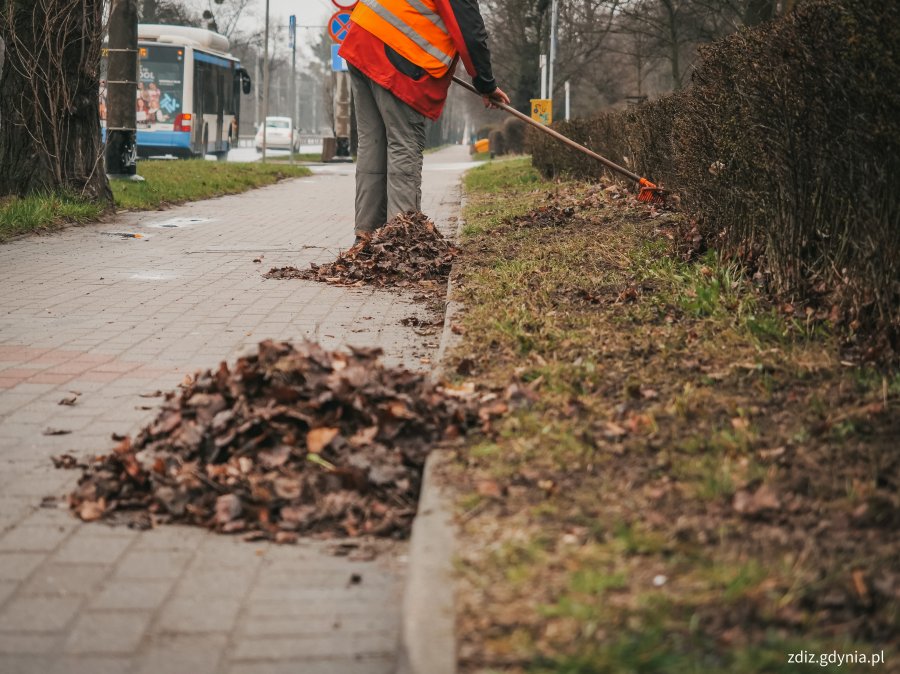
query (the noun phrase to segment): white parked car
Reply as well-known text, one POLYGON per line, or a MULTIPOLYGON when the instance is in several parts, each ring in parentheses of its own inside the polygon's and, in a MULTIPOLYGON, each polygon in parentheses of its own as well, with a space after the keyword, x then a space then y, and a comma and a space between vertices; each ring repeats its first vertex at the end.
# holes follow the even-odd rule
MULTIPOLYGON (((291 132, 292 122, 291 118, 285 117, 270 117, 266 117, 265 131, 266 129, 266 145, 267 149, 272 149, 289 150, 292 148, 291 139, 291 132)), ((257 152, 262 152, 263 140, 263 128, 261 125, 255 136, 255 146, 257 152)), ((293 143, 293 151, 298 152, 300 147, 299 138, 299 131, 294 128, 293 143)))

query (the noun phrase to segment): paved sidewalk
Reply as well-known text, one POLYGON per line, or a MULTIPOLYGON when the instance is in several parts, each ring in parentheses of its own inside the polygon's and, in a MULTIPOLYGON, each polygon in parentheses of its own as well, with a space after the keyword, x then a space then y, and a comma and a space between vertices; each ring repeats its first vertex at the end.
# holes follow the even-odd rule
MULTIPOLYGON (((69 451, 85 456, 110 450, 112 433, 133 433, 154 416, 159 399, 140 395, 174 389, 188 373, 234 359, 263 339, 313 339, 332 349, 346 344, 383 346, 387 362, 422 368, 435 351, 438 337, 422 337, 399 322, 425 310, 410 297, 365 289, 343 289, 310 282, 263 280, 268 267, 328 260, 352 243, 353 166, 331 164, 316 175, 237 196, 196 203, 162 212, 124 214, 111 223, 69 229, 57 235, 25 239, 0 247, 0 672, 122 674, 237 673, 372 674, 394 672, 406 544, 392 544, 374 561, 353 561, 328 555, 326 542, 308 541, 285 547, 246 542, 188 527, 164 527, 147 533, 78 522, 65 510, 39 507, 44 496, 61 496, 73 487, 78 473, 52 469, 49 456, 69 451), (80 393, 74 407, 57 404, 74 390, 80 393), (144 234, 143 240, 110 235, 119 232, 144 234), (71 432, 65 435, 44 435, 50 429, 71 432)), ((453 231, 459 203, 459 176, 470 165, 464 148, 454 147, 426 157, 423 209, 446 231, 453 231)))

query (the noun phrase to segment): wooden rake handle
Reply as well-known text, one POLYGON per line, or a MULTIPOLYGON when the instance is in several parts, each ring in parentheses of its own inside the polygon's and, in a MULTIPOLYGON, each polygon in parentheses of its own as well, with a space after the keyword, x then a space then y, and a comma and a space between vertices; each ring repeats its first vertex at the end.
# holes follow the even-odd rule
MULTIPOLYGON (((545 125, 538 122, 510 106, 499 102, 494 102, 493 104, 508 113, 537 129, 555 138, 568 146, 585 154, 600 162, 608 168, 644 186, 645 182, 652 185, 649 181, 578 143, 545 125)), ((484 96, 472 85, 455 75, 451 77, 454 82, 479 96, 484 96)))

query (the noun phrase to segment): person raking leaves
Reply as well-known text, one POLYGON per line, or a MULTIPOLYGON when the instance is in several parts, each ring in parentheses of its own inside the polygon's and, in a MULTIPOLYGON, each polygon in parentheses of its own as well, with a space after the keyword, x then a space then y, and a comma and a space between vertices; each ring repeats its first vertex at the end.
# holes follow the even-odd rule
POLYGON ((488 107, 511 102, 506 93, 498 87, 493 76, 485 26, 477 0, 360 0, 351 14, 351 27, 338 53, 348 62, 356 111, 359 144, 356 173, 355 230, 357 243, 399 213, 421 210, 421 187, 426 118, 436 119, 440 116, 457 62, 461 60, 488 107))

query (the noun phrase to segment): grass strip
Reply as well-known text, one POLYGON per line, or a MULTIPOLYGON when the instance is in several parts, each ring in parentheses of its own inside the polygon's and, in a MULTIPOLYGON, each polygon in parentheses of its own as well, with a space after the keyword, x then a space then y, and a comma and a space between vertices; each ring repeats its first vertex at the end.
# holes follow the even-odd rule
MULTIPOLYGON (((187 202, 243 192, 254 188, 272 184, 283 179, 308 176, 310 172, 307 167, 253 163, 210 162, 202 160, 177 161, 149 160, 138 162, 138 172, 146 181, 139 183, 120 181, 110 181, 116 208, 130 210, 152 210, 187 202)), ((31 232, 51 231, 69 224, 83 224, 97 220, 104 212, 103 207, 72 194, 58 194, 46 193, 19 197, 10 197, 0 200, 0 242, 31 232)))
MULTIPOLYGON (((315 153, 294 153, 293 157, 295 162, 296 161, 307 163, 322 163, 322 152, 317 152, 315 153)), ((270 155, 267 154, 267 162, 284 163, 289 163, 290 159, 290 155, 286 154, 270 155)))
POLYGON ((532 392, 534 403, 511 413, 499 431, 462 452, 445 478, 456 489, 461 532, 458 626, 462 673, 633 673, 873 671, 870 664, 791 663, 793 653, 897 656, 898 612, 897 586, 898 460, 900 373, 846 364, 827 325, 804 321, 760 292, 759 281, 695 244, 692 226, 679 213, 652 210, 633 201, 617 185, 541 181, 525 159, 487 164, 468 173, 464 236, 454 274, 464 313, 454 329, 464 336, 448 363, 457 376, 495 387, 515 383, 532 392))
POLYGON ((161 160, 139 161, 138 172, 146 181, 139 183, 116 181, 111 182, 117 209, 142 210, 156 209, 176 204, 242 192, 274 183, 282 179, 309 176, 311 171, 305 167, 256 163, 220 162, 210 162, 203 160, 171 161, 161 160))
POLYGON ((11 197, 0 200, 0 243, 29 232, 54 230, 71 223, 84 223, 96 220, 103 213, 103 208, 95 203, 88 202, 76 196, 65 194, 34 194, 23 198, 11 197))

